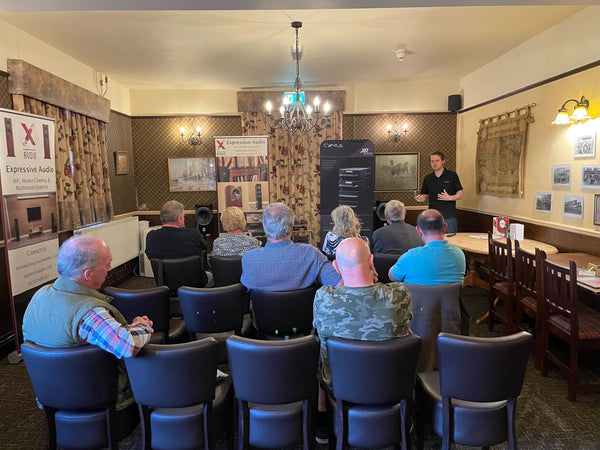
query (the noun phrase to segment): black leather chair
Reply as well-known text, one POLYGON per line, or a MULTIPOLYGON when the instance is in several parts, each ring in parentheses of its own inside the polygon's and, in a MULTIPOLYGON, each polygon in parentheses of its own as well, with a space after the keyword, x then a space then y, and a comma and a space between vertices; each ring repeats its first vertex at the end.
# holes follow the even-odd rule
POLYGON ((317 383, 316 373, 319 356, 319 341, 316 336, 310 335, 296 339, 281 341, 262 341, 233 336, 227 340, 228 355, 238 406, 239 428, 239 449, 247 449, 250 445, 255 447, 278 448, 302 444, 303 449, 313 448, 315 444, 313 417, 316 411, 317 383))
POLYGON ((197 287, 205 287, 207 282, 207 276, 205 272, 205 252, 201 255, 195 255, 182 258, 165 259, 151 258, 151 263, 155 280, 157 286, 167 286, 172 294, 171 305, 171 316, 181 317, 182 315, 177 295, 177 289, 182 286, 197 287))
POLYGON ((129 323, 137 316, 141 316, 146 315, 153 323, 154 332, 151 338, 151 343, 158 343, 167 344, 171 342, 179 340, 185 336, 185 322, 181 319, 171 319, 170 315, 171 297, 169 289, 165 286, 161 286, 152 288, 135 290, 108 287, 103 290, 105 294, 113 298, 111 304, 118 309, 129 323))
POLYGON ((388 274, 390 269, 397 261, 402 255, 378 253, 373 254, 373 260, 375 268, 378 274, 378 281, 384 283, 389 283, 390 281, 388 274))
POLYGON ((438 344, 439 372, 425 372, 417 374, 416 399, 418 407, 418 426, 419 444, 423 443, 423 422, 427 419, 437 434, 442 437, 442 449, 449 449, 452 443, 469 446, 487 447, 507 441, 507 449, 516 449, 515 411, 517 398, 520 394, 533 341, 532 335, 523 331, 516 334, 495 338, 486 338, 439 333, 438 344))
MULTIPOLYGON (((183 286, 178 289, 178 295, 186 326, 191 340, 195 340, 199 337, 205 337, 209 334, 221 334, 229 332, 240 335, 243 323, 244 308, 247 303, 247 291, 243 285, 239 283, 233 285, 213 288, 194 288, 183 286)), ((219 344, 219 354, 218 359, 219 363, 227 363, 227 354, 225 341, 228 335, 221 338, 214 336, 219 344)))
POLYGON ((118 448, 117 442, 132 432, 138 422, 134 408, 127 408, 118 412, 113 408, 117 400, 118 386, 118 359, 98 346, 87 345, 62 349, 45 347, 25 341, 21 346, 21 351, 36 395, 44 410, 47 427, 47 448, 54 449, 58 447, 69 448, 118 448))
POLYGON ((241 260, 243 256, 224 256, 210 255, 210 263, 214 279, 214 283, 215 287, 224 286, 240 283, 242 271, 241 260))
POLYGON ((329 405, 333 407, 336 448, 340 449, 349 447, 376 448, 399 446, 404 449, 408 448, 410 440, 409 431, 406 426, 407 410, 412 399, 421 340, 417 335, 412 334, 407 336, 383 341, 369 341, 351 340, 333 337, 327 339, 327 353, 332 377, 334 400, 330 399, 329 405))
POLYGON ((138 404, 142 429, 143 449, 165 449, 214 448, 214 443, 224 430, 228 432, 229 448, 233 448, 232 434, 233 390, 230 376, 217 383, 217 342, 211 337, 202 340, 166 346, 165 345, 147 344, 136 357, 125 359, 133 393, 138 404))
POLYGON ((270 339, 284 339, 307 335, 312 332, 314 294, 317 289, 313 286, 302 289, 287 291, 268 291, 254 290, 250 291, 250 296, 254 321, 259 338, 270 339))
POLYGON ((419 358, 418 372, 437 370, 438 365, 437 350, 437 337, 440 332, 446 332, 456 334, 461 334, 460 283, 449 283, 440 285, 427 286, 403 284, 411 292, 412 304, 412 318, 409 326, 413 332, 421 337, 423 341, 419 358))

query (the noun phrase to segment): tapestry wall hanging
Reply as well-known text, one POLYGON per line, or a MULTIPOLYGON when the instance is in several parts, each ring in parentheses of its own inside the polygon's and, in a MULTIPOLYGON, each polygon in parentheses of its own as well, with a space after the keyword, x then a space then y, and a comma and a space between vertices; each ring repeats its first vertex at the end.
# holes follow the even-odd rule
POLYGON ((477 163, 476 167, 477 187, 477 194, 519 198, 523 197, 523 174, 528 124, 535 122, 530 109, 536 104, 531 104, 522 108, 480 120, 477 143, 477 163))

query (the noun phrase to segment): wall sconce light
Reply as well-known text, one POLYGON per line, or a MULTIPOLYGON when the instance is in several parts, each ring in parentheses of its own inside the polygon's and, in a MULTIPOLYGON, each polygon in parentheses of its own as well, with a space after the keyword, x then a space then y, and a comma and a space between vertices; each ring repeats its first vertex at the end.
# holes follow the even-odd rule
POLYGON ((551 124, 560 125, 567 125, 589 119, 592 117, 588 115, 589 102, 583 95, 580 100, 572 99, 565 101, 559 110, 557 115, 555 119, 551 124), (569 117, 567 110, 566 105, 571 102, 575 102, 576 104, 573 113, 569 117))
POLYGON ((183 127, 180 128, 180 131, 182 142, 186 142, 193 146, 195 146, 201 144, 201 127, 196 125, 195 132, 193 130, 187 138, 185 138, 185 128, 183 127))
POLYGON ((406 136, 408 129, 408 124, 404 123, 400 132, 397 127, 396 122, 393 123, 395 124, 388 124, 387 128, 387 132, 390 140, 395 143, 397 143, 400 139, 402 135, 399 133, 403 133, 406 136))

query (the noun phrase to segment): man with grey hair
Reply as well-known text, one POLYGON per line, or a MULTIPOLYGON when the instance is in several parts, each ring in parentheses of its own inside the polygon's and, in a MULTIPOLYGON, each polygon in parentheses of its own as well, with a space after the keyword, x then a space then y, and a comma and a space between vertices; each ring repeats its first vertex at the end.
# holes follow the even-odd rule
POLYGON ((267 238, 267 242, 264 247, 254 249, 245 253, 242 259, 242 270, 241 283, 248 289, 256 289, 272 291, 284 291, 304 288, 314 284, 331 285, 338 285, 340 277, 326 257, 316 248, 308 244, 296 243, 291 242, 294 219, 293 211, 286 205, 282 203, 274 203, 266 207, 263 213, 263 227, 267 238))
MULTIPOLYGON (((28 305, 24 315, 22 328, 24 340, 48 347, 65 348, 83 345, 87 343, 98 346, 119 358, 135 356, 150 339, 153 332, 153 323, 147 316, 135 317, 130 325, 118 310, 110 304, 111 298, 98 292, 111 268, 112 255, 108 246, 103 240, 89 236, 74 236, 65 241, 58 251, 57 268, 60 275, 53 284, 44 286, 36 292, 28 305)), ((127 387, 126 371, 120 374, 119 387, 119 395, 116 408, 120 411, 130 406, 136 407, 133 397, 127 387)))
MULTIPOLYGON (((184 205, 176 200, 170 200, 163 205, 160 211, 160 215, 162 228, 150 231, 147 235, 146 240, 146 248, 145 252, 148 258, 169 259, 181 258, 196 255, 202 255, 207 249, 206 241, 203 235, 196 228, 185 228, 185 218, 184 205)), ((214 284, 212 273, 207 271, 202 278, 201 283, 202 287, 212 287, 214 284)))
POLYGON ((385 206, 385 215, 387 224, 373 232, 373 253, 382 253, 402 255, 407 251, 412 248, 424 245, 423 241, 417 232, 415 227, 404 222, 405 216, 405 208, 403 203, 397 200, 389 200, 385 206))

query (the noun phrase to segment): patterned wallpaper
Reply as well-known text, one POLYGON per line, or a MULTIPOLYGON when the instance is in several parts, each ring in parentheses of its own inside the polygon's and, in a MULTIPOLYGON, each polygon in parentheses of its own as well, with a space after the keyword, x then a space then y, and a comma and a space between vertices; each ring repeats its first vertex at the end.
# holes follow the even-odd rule
POLYGON ((242 132, 241 127, 241 120, 239 116, 199 116, 195 117, 146 117, 132 118, 132 135, 135 172, 135 184, 138 194, 138 201, 140 208, 151 210, 159 210, 163 203, 169 200, 174 199, 183 203, 186 209, 194 209, 196 204, 212 204, 216 210, 217 200, 216 191, 194 192, 169 192, 168 172, 168 158, 205 157, 214 157, 213 136, 240 136, 242 132), (180 127, 186 127, 186 134, 199 125, 202 129, 202 143, 195 147, 181 141, 180 127))
POLYGON ((8 91, 8 75, 4 72, 0 72, 0 108, 12 109, 12 100, 11 96, 8 91))
MULTIPOLYGON (((456 124, 457 117, 455 113, 414 113, 410 114, 369 114, 345 115, 343 123, 343 139, 369 139, 374 143, 375 154, 394 153, 419 153, 419 189, 424 177, 431 172, 429 161, 430 154, 436 151, 442 151, 446 157, 445 167, 451 170, 456 170, 456 124), (401 129, 404 123, 408 123, 408 133, 395 143, 390 140, 386 131, 388 124, 393 123, 397 119, 397 126, 401 129)), ((412 192, 375 192, 375 199, 381 201, 397 199, 409 206, 424 206, 414 201, 412 192)))
POLYGON ((110 117, 110 123, 106 125, 107 139, 107 156, 109 167, 113 204, 115 215, 137 210, 136 203, 135 169, 134 165, 132 139, 132 119, 129 117, 111 110, 110 117), (115 151, 127 151, 129 159, 129 170, 127 174, 116 175, 115 166, 115 151))

